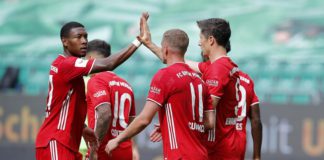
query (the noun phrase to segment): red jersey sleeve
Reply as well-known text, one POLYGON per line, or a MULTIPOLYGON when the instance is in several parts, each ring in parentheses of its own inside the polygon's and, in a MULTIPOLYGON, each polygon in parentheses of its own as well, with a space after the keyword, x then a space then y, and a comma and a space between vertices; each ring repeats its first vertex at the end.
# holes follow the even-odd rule
POLYGON ((252 98, 251 106, 255 104, 259 103, 259 100, 255 92, 254 87, 254 83, 251 79, 252 89, 253 92, 252 95, 253 93, 252 98))
POLYGON ((206 61, 208 62, 201 62, 198 64, 198 68, 201 74, 202 73, 203 74, 206 70, 210 64, 210 61, 206 61))
POLYGON ((111 102, 110 98, 111 97, 106 95, 110 95, 109 92, 108 87, 107 89, 106 84, 95 77, 94 77, 89 80, 87 88, 87 97, 90 98, 91 103, 92 101, 92 106, 94 109, 101 104, 105 103, 109 103, 111 102))
POLYGON ((219 65, 217 66, 213 66, 213 68, 210 68, 205 74, 205 83, 207 84, 210 95, 221 98, 220 97, 224 94, 224 89, 226 85, 230 79, 228 75, 230 73, 225 71, 229 71, 224 67, 219 65))
POLYGON ((207 111, 214 110, 214 107, 212 105, 212 100, 210 94, 209 96, 208 88, 205 84, 203 88, 204 90, 204 100, 205 104, 204 107, 204 111, 207 111))
POLYGON ((89 60, 85 60, 81 58, 73 57, 67 57, 60 66, 59 70, 61 70, 63 74, 63 78, 68 81, 69 81, 77 77, 83 76, 89 74, 92 68, 94 63, 94 59, 89 60))
POLYGON ((167 85, 171 85, 164 83, 168 81, 166 78, 168 77, 164 75, 167 74, 161 70, 154 75, 154 76, 151 82, 151 83, 148 95, 147 100, 152 101, 156 103, 160 106, 162 107, 164 103, 167 98, 167 93, 168 93, 167 89, 167 85))

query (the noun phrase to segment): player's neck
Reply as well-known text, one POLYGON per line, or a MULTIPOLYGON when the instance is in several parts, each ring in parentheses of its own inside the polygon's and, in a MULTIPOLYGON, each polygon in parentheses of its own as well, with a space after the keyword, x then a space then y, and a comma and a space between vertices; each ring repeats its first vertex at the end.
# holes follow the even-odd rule
POLYGON ((227 56, 227 54, 226 50, 222 47, 217 47, 219 48, 215 48, 213 51, 212 49, 209 55, 210 62, 212 63, 221 57, 227 56))
POLYGON ((172 64, 179 63, 185 63, 184 58, 185 57, 173 57, 168 59, 167 60, 167 66, 174 65, 172 64))
POLYGON ((71 57, 69 56, 78 57, 76 56, 71 54, 68 50, 64 49, 63 55, 66 57, 71 57))

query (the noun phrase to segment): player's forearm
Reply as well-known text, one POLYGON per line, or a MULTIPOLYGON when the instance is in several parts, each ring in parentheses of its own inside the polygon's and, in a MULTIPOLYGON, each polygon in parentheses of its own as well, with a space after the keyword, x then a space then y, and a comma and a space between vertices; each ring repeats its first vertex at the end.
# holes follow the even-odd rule
POLYGON ((205 119, 204 117, 204 123, 205 129, 209 130, 214 128, 215 124, 215 117, 216 119, 215 115, 215 111, 205 111, 204 115, 205 119))
POLYGON ((261 154, 262 138, 262 124, 260 119, 252 119, 251 122, 252 133, 253 143, 253 157, 254 159, 259 158, 261 158, 261 154))
POLYGON ((110 56, 106 58, 101 59, 97 59, 96 58, 95 63, 91 71, 91 73, 94 73, 104 71, 111 71, 113 70, 125 61, 136 51, 138 47, 133 44, 130 44, 130 45, 117 53, 110 56))
POLYGON ((162 51, 161 47, 157 46, 155 43, 151 42, 144 45, 150 50, 161 60, 162 60, 162 51))
POLYGON ((111 116, 112 115, 108 114, 99 113, 98 117, 96 121, 96 124, 95 133, 98 137, 99 143, 101 143, 107 132, 109 127, 108 127, 111 122, 111 116))
POLYGON ((124 132, 121 133, 117 138, 118 143, 121 143, 133 137, 143 130, 143 129, 147 128, 146 127, 150 122, 150 121, 145 119, 138 116, 139 117, 136 117, 130 125, 126 128, 124 132))

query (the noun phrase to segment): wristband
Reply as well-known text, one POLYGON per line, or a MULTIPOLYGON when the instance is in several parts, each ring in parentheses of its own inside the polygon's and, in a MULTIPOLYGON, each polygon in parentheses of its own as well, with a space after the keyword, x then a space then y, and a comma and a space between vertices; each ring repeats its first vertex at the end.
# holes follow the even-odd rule
POLYGON ((137 47, 138 47, 142 44, 137 38, 131 43, 137 47))

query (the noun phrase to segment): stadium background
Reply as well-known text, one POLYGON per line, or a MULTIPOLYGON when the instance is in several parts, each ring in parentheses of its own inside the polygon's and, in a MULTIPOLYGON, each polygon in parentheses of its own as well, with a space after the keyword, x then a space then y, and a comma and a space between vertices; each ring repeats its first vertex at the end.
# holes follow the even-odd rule
MULTIPOLYGON (((263 159, 324 159, 324 110, 323 106, 324 80, 324 0, 270 0, 203 0, 197 1, 175 0, 100 1, 76 0, 65 1, 55 0, 1 0, 0 5, 0 132, 0 159, 34 159, 34 140, 44 115, 45 103, 47 88, 49 65, 62 50, 59 34, 60 27, 67 21, 79 21, 85 25, 89 34, 89 40, 97 38, 106 40, 111 43, 113 52, 118 51, 131 42, 137 34, 139 17, 142 11, 148 11, 150 15, 149 23, 151 28, 152 38, 159 45, 163 31, 172 28, 181 28, 189 34, 190 44, 186 58, 200 61, 200 49, 198 45, 199 30, 194 21, 206 18, 215 17, 220 17, 228 19, 232 28, 232 50, 229 54, 237 63, 242 70, 250 74, 254 80, 257 93, 261 101, 261 113, 263 125, 263 136, 262 155, 263 159)), ((145 100, 151 77, 162 65, 155 56, 142 46, 131 58, 114 71, 127 80, 133 86, 137 102, 137 113, 140 111, 145 100)), ((154 144, 148 141, 148 135, 152 128, 151 124, 145 131, 136 137, 142 160, 159 159, 162 149, 160 144, 154 144)), ((251 137, 249 137, 246 158, 251 160, 252 150, 251 137)))

